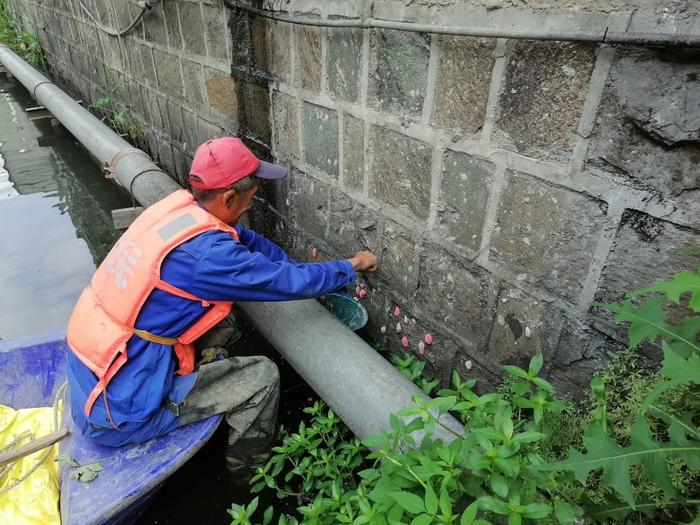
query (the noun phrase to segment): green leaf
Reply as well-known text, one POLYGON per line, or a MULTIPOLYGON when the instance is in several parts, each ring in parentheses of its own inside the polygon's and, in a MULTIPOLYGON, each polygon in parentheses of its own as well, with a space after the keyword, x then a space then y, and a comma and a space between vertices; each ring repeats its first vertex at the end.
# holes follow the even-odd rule
POLYGON ((440 492, 439 504, 441 512, 445 516, 452 516, 452 500, 450 497, 449 493, 443 483, 440 492))
POLYGON ((688 359, 685 359, 671 349, 668 344, 664 340, 662 347, 664 358, 661 370, 662 375, 679 383, 700 384, 700 354, 691 354, 688 359))
POLYGON ((545 517, 550 514, 552 510, 550 506, 544 503, 532 503, 525 506, 524 510, 522 512, 522 516, 526 518, 533 519, 540 519, 545 517))
POLYGON ((535 432, 531 431, 529 432, 525 432, 516 434, 511 440, 515 443, 529 443, 538 441, 546 437, 546 434, 539 432, 535 432))
POLYGON ((531 377, 536 376, 540 371, 543 364, 543 353, 538 353, 530 360, 528 372, 531 377))
POLYGON ((693 274, 685 272, 674 274, 670 281, 662 281, 650 287, 637 290, 629 294, 633 298, 648 293, 657 292, 666 293, 667 299, 677 304, 680 304, 680 296, 686 293, 690 293, 689 307, 695 312, 700 312, 700 274, 693 274))
MULTIPOLYGON (((666 508, 670 508, 682 505, 689 507, 700 505, 700 499, 687 499, 689 500, 667 501, 662 504, 656 501, 640 503, 634 506, 618 502, 594 506, 589 509, 589 513, 592 517, 600 519, 610 518, 619 519, 623 518, 633 511, 642 512, 646 514, 652 513, 661 507, 666 508)), ((696 525, 697 521, 693 521, 690 525, 696 525)))
POLYGON ((533 383, 543 390, 544 390, 550 393, 555 393, 555 387, 545 379, 538 377, 534 377, 532 380, 533 383))
POLYGON ((688 352, 700 352, 700 344, 688 338, 686 334, 681 332, 678 327, 674 327, 666 322, 666 314, 662 307, 665 297, 657 297, 643 302, 637 308, 629 298, 621 305, 613 304, 601 304, 597 305, 617 314, 616 320, 618 323, 625 322, 631 322, 628 331, 631 348, 636 348, 645 338, 653 342, 660 337, 666 338, 669 342, 674 341, 678 343, 688 352))
POLYGON ((274 512, 274 510, 272 506, 268 506, 264 513, 263 518, 263 525, 268 525, 272 520, 274 512))
POLYGON ((425 512, 425 508, 423 500, 418 496, 409 492, 403 491, 395 491, 390 493, 390 494, 405 510, 414 514, 417 514, 425 512))
POLYGON ((410 525, 429 525, 433 523, 433 519, 430 515, 426 514, 421 514, 417 516, 410 522, 410 525))
POLYGON ((504 477, 498 474, 494 474, 489 477, 489 483, 493 491, 499 496, 503 498, 506 498, 508 494, 508 487, 509 483, 504 477))
POLYGON ((509 477, 514 477, 518 474, 520 465, 518 458, 508 458, 506 459, 497 457, 493 460, 495 465, 504 473, 509 477))
POLYGON ((506 515, 510 514, 510 509, 507 503, 505 502, 490 496, 483 496, 478 499, 479 506, 484 509, 493 512, 497 514, 506 515))
POLYGON ((528 373, 524 370, 516 366, 512 365, 505 365, 504 368, 511 376, 520 378, 525 379, 529 379, 528 373))
POLYGON ((565 525, 573 523, 576 519, 584 514, 584 511, 581 507, 574 505, 562 500, 556 500, 554 504, 555 515, 560 524, 565 525))
POLYGON ((577 480, 584 485, 589 472, 602 468, 604 482, 615 490, 631 506, 635 505, 629 471, 633 465, 641 465, 645 468, 648 478, 662 488, 668 497, 676 493, 670 480, 666 458, 671 457, 684 457, 700 454, 700 443, 691 442, 685 443, 659 443, 653 439, 646 420, 640 418, 632 427, 630 437, 630 447, 623 448, 612 438, 605 433, 599 421, 591 422, 584 433, 584 446, 588 452, 582 453, 570 448, 569 458, 564 461, 540 467, 545 470, 569 470, 573 472, 577 480))
POLYGON ((605 387, 604 380, 600 377, 594 377, 591 381, 591 388, 597 400, 601 402, 605 402, 605 387))
POLYGON ((88 483, 96 479, 103 468, 100 462, 95 462, 86 464, 76 467, 71 470, 70 477, 83 483, 88 483))
POLYGON ((508 525, 521 525, 522 521, 521 515, 517 513, 513 512, 509 514, 508 523, 508 525))
POLYGON ((468 506, 464 511, 461 516, 460 523, 459 525, 472 525, 476 516, 478 508, 478 503, 479 502, 475 501, 468 506))
POLYGON ((436 495, 430 483, 426 483, 425 504, 425 508, 428 513, 432 514, 436 514, 438 507, 438 500, 436 495))

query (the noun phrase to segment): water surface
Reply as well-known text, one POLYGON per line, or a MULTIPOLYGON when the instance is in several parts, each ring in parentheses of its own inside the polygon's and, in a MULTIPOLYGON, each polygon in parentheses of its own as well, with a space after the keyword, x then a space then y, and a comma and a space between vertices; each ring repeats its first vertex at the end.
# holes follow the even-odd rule
POLYGON ((49 119, 31 120, 27 109, 37 105, 17 81, 0 78, 0 168, 7 171, 14 190, 5 188, 0 201, 0 337, 4 339, 33 335, 48 331, 63 330, 79 294, 118 236, 112 227, 111 210, 133 205, 131 199, 112 182, 104 179, 98 166, 72 136, 60 127, 53 127, 49 119))

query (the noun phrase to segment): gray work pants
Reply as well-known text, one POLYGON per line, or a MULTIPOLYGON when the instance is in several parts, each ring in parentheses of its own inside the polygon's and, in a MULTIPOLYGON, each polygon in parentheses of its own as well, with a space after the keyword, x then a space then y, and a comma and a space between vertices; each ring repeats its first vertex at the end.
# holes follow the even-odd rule
MULTIPOLYGON (((179 407, 180 423, 184 425, 224 412, 226 422, 230 428, 226 454, 238 457, 247 457, 267 451, 274 441, 279 400, 279 372, 276 365, 265 356, 234 356, 200 365, 196 382, 179 407)), ((213 347, 223 347, 227 349, 240 337, 234 317, 230 315, 201 338, 196 345, 198 350, 213 347)))

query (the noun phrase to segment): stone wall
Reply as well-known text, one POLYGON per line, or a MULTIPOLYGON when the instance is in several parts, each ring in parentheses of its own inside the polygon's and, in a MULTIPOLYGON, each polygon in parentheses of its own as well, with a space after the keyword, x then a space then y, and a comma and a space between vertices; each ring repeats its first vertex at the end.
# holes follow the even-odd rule
POLYGON ((66 90, 90 104, 107 99, 113 111, 121 111, 138 126, 144 145, 165 169, 183 183, 191 157, 196 146, 211 136, 240 133, 239 106, 243 98, 230 74, 232 50, 228 21, 229 13, 220 0, 206 1, 164 1, 144 16, 142 23, 124 37, 113 37, 98 29, 97 23, 112 29, 126 28, 140 11, 127 0, 82 1, 94 20, 81 8, 78 0, 58 0, 54 2, 15 0, 11 3, 24 28, 37 34, 47 57, 51 73, 66 90))
MULTIPOLYGON (((259 154, 289 165, 293 174, 285 184, 267 187, 252 214, 252 225, 306 261, 315 247, 322 259, 348 256, 360 249, 372 249, 380 255, 381 271, 363 279, 370 319, 367 335, 398 352, 405 334, 414 353, 424 333, 434 334, 424 356, 444 380, 454 368, 487 384, 499 381, 502 363, 525 363, 535 352, 544 351, 548 376, 565 391, 580 392, 593 369, 610 357, 625 338, 593 302, 618 300, 625 292, 698 264, 677 247, 700 244, 700 54, 696 51, 571 43, 458 37, 396 31, 304 27, 250 16, 230 2, 165 1, 147 16, 138 32, 122 40, 105 37, 82 15, 75 1, 63 0, 50 12, 43 3, 22 2, 25 22, 34 24, 48 49, 53 70, 82 93, 95 97, 103 81, 101 66, 128 86, 132 108, 160 161, 181 179, 194 146, 211 135, 241 133, 259 154)), ((541 0, 392 0, 356 2, 295 0, 271 3, 291 13, 326 18, 362 16, 436 24, 584 31, 622 30, 697 33, 700 7, 689 0, 642 2, 623 0, 593 2, 541 0)), ((124 26, 126 14, 111 10, 102 14, 104 24, 124 26)))

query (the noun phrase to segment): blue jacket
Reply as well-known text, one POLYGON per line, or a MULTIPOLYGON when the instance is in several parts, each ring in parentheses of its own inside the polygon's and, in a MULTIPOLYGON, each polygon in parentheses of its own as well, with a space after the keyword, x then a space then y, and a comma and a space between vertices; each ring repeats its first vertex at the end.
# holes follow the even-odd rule
MULTIPOLYGON (((210 231, 197 236, 179 246, 166 257, 161 268, 161 279, 205 300, 218 301, 283 301, 313 298, 338 289, 354 281, 357 274, 349 261, 300 264, 291 259, 281 248, 251 230, 236 225, 240 241, 235 241, 226 232, 210 231)), ((166 398, 180 403, 193 385, 197 375, 176 376, 177 361, 171 346, 148 342, 134 335, 127 344, 128 360, 109 384, 107 394, 111 416, 119 430, 115 431, 108 421, 103 395, 98 398, 88 420, 83 413, 86 399, 97 383, 96 377, 72 352, 68 352, 67 371, 71 394, 70 398, 73 418, 87 435, 106 445, 118 446, 126 443, 141 442, 176 428, 180 422, 164 405, 166 398)), ((177 337, 203 315, 205 309, 200 303, 178 297, 157 289, 150 295, 139 314, 135 326, 161 336, 177 337)))

